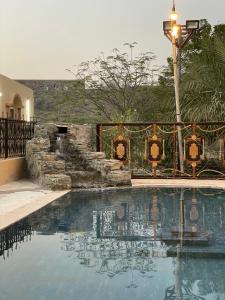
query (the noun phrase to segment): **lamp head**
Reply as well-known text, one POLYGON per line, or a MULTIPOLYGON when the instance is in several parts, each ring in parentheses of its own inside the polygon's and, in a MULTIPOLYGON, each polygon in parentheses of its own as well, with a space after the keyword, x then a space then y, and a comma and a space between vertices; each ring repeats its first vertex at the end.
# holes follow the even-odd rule
POLYGON ((163 24, 163 28, 164 32, 166 32, 171 31, 173 26, 173 22, 169 21, 164 21, 163 24))
POLYGON ((178 17, 178 15, 176 11, 174 10, 173 9, 170 16, 170 20, 173 21, 177 21, 178 17))
POLYGON ((180 31, 180 27, 179 26, 175 24, 176 25, 173 25, 171 33, 174 38, 178 38, 180 31))
POLYGON ((186 29, 189 30, 199 30, 200 26, 200 24, 199 20, 187 20, 186 23, 186 29))
POLYGON ((176 12, 172 12, 170 16, 171 21, 177 21, 178 17, 178 14, 176 12))

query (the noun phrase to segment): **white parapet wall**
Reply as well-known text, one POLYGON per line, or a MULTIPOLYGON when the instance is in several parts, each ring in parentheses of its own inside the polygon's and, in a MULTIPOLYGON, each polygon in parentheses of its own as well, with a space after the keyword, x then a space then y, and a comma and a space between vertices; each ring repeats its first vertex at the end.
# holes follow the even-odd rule
POLYGON ((0 159, 0 185, 2 185, 15 181, 19 180, 25 177, 26 165, 26 161, 24 157, 21 157, 17 158, 12 158, 4 159, 0 159))

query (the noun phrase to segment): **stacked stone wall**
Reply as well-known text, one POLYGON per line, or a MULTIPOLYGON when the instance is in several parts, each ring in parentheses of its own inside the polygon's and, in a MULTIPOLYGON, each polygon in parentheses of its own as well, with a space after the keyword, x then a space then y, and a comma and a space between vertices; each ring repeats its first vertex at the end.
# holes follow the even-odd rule
POLYGON ((26 156, 29 176, 44 187, 55 190, 75 188, 105 187, 110 186, 124 186, 131 185, 131 175, 129 171, 124 171, 122 163, 116 160, 106 160, 104 152, 93 152, 93 130, 91 126, 85 125, 72 125, 64 124, 60 125, 50 124, 43 125, 37 125, 35 129, 34 138, 27 143, 27 147, 26 156), (59 126, 67 127, 68 131, 62 141, 63 153, 57 153, 56 144, 56 139, 59 126))

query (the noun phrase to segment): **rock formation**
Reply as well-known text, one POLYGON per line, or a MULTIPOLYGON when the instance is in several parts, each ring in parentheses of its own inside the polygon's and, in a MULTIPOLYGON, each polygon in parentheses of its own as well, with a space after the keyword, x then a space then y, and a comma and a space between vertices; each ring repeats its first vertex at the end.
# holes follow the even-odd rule
POLYGON ((58 126, 54 124, 45 124, 43 125, 36 125, 33 139, 27 142, 26 153, 26 157, 29 176, 44 187, 53 190, 59 190, 75 188, 107 187, 110 186, 127 186, 131 185, 131 172, 123 170, 123 163, 117 160, 108 160, 103 152, 95 152, 91 149, 92 137, 92 127, 87 125, 62 125, 58 126))

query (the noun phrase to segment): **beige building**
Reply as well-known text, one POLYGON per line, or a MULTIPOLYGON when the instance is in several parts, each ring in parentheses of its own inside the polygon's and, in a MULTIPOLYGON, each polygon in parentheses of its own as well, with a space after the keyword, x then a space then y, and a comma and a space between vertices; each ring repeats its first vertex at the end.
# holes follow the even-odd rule
POLYGON ((24 85, 12 80, 1 74, 0 75, 0 117, 5 118, 29 121, 33 119, 34 113, 34 102, 33 91, 29 88, 24 85))

